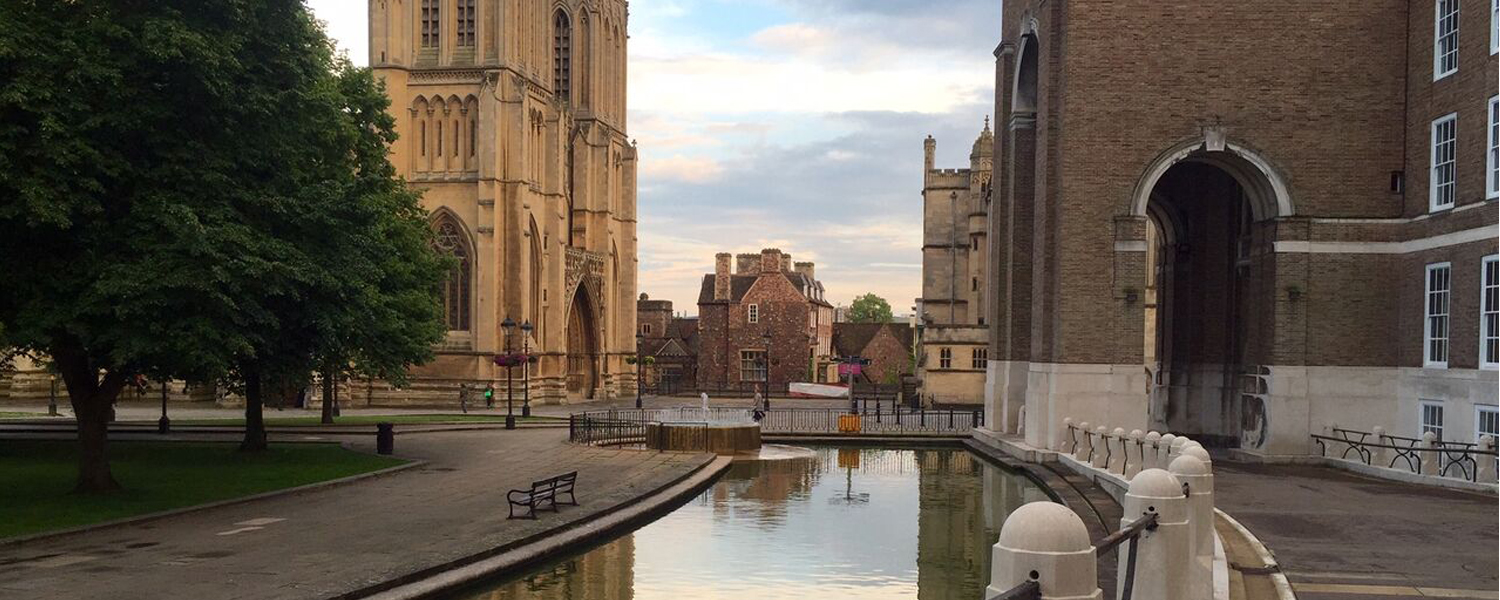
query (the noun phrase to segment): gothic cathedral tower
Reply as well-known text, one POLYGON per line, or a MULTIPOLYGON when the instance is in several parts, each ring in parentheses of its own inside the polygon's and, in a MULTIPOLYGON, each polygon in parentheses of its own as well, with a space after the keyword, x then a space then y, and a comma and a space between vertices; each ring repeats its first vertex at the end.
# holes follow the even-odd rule
MULTIPOLYGON (((526 346, 539 360, 529 367, 531 400, 544 404, 633 394, 634 370, 625 366, 625 356, 634 352, 636 273, 636 149, 626 135, 627 6, 625 0, 370 0, 370 64, 386 85, 400 138, 391 148, 393 164, 423 195, 440 247, 460 259, 443 290, 448 333, 435 361, 413 372, 412 388, 402 396, 426 403, 456 397, 460 382, 480 387, 493 382, 503 397, 506 373, 491 361, 494 355, 526 346)), ((514 369, 518 401, 522 368, 514 369)))

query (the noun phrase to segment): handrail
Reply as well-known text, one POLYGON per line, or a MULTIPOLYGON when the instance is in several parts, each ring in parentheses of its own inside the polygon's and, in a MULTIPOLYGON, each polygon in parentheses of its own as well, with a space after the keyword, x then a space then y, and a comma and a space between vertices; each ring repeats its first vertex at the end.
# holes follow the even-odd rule
POLYGON ((1456 465, 1462 480, 1478 482, 1479 463, 1476 457, 1497 457, 1496 449, 1486 450, 1474 444, 1436 440, 1433 447, 1422 446, 1423 440, 1380 433, 1376 440, 1390 439, 1410 443, 1402 445, 1365 441, 1366 437, 1375 433, 1335 428, 1331 428, 1339 437, 1315 434, 1309 435, 1319 447, 1321 456, 1328 456, 1327 442, 1341 443, 1347 445, 1338 458, 1347 459, 1350 452, 1354 452, 1362 464, 1374 466, 1372 448, 1395 450, 1394 454, 1386 468, 1395 468, 1396 462, 1404 460, 1409 471, 1422 475, 1422 452, 1437 453, 1440 464, 1437 476, 1446 476, 1456 465), (1359 439, 1351 439, 1350 434, 1359 434, 1359 439))
POLYGON ((987 600, 1042 600, 1040 585, 1036 580, 1028 580, 1014 587, 995 596, 987 598, 987 600))
POLYGON ((1100 540, 1099 544, 1095 546, 1095 554, 1100 557, 1127 541, 1134 540, 1145 531, 1154 530, 1158 525, 1159 513, 1151 512, 1100 540))

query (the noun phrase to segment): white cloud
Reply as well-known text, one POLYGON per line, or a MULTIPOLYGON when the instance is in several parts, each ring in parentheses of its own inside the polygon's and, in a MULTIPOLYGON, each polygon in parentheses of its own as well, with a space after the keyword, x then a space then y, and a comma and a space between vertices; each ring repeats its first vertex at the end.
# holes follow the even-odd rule
POLYGON ((713 158, 701 156, 695 157, 678 154, 661 158, 651 158, 648 151, 641 161, 639 169, 640 179, 653 181, 664 180, 691 183, 707 183, 719 179, 724 170, 723 166, 713 158))

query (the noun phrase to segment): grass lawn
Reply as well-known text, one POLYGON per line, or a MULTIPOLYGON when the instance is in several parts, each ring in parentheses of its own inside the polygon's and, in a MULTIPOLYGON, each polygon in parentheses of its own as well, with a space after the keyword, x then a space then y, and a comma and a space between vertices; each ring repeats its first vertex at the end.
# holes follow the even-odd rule
MULTIPOLYGON (((479 414, 399 414, 395 415, 348 415, 335 418, 335 425, 373 425, 380 422, 387 422, 398 424, 504 423, 505 419, 504 415, 479 414)), ((265 422, 268 427, 309 427, 322 425, 320 416, 276 417, 273 411, 266 414, 265 422)), ((228 418, 226 419, 193 419, 173 420, 172 424, 200 425, 243 426, 244 418, 228 418)), ((517 421, 522 423, 555 422, 566 421, 557 417, 524 417, 516 416, 517 421)))
POLYGON ((48 417, 48 413, 16 412, 10 412, 0 411, 0 419, 12 419, 29 418, 48 417))
POLYGON ((114 476, 125 489, 103 497, 70 494, 76 478, 77 444, 73 441, 0 440, 0 503, 5 517, 0 519, 0 539, 100 522, 255 494, 363 473, 401 464, 402 460, 348 451, 335 444, 273 444, 265 453, 240 454, 235 443, 189 442, 111 442, 109 448, 114 476))

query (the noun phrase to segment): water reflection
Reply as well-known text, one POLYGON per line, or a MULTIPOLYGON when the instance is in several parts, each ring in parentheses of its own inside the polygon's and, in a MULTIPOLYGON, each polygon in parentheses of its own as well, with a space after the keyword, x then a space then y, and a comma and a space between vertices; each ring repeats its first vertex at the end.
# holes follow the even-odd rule
POLYGON ((961 450, 930 449, 918 450, 820 448, 809 458, 736 463, 711 489, 678 510, 633 533, 520 578, 462 597, 489 600, 553 599, 557 600, 839 598, 965 599, 981 598, 988 575, 988 553, 1007 514, 1025 502, 1047 499, 1044 493, 1023 477, 998 469, 961 450))

